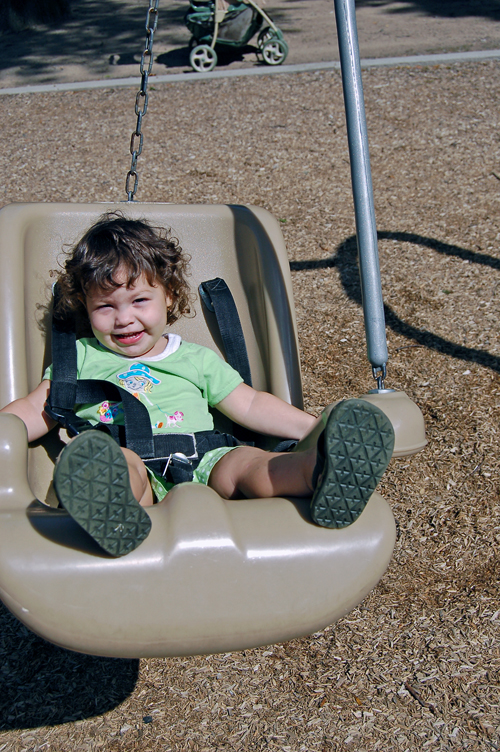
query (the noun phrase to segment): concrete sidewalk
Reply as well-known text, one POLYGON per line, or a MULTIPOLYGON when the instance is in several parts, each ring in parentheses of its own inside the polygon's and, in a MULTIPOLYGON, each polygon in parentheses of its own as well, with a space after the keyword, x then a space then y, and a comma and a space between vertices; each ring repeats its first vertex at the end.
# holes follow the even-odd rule
MULTIPOLYGON (((152 79, 154 84, 173 83, 238 77, 311 72, 336 69, 340 69, 340 61, 305 63, 291 65, 287 64, 275 67, 264 66, 216 70, 206 73, 185 72, 157 75, 152 79)), ((400 66, 423 66, 455 63, 460 62, 477 62, 491 60, 500 60, 500 49, 496 50, 487 50, 380 58, 361 58, 361 69, 376 67, 400 66)), ((139 75, 134 77, 57 83, 24 85, 16 87, 0 88, 0 96, 9 95, 84 90, 129 87, 139 87, 141 79, 139 75)))

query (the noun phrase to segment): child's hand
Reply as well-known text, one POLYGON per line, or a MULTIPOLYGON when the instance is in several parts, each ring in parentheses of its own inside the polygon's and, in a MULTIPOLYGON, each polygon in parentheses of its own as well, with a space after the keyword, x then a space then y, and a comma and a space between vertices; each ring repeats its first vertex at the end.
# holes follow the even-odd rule
POLYGON ((247 428, 264 434, 293 439, 300 439, 311 430, 317 419, 301 410, 268 393, 258 391, 244 384, 240 384, 226 398, 216 405, 216 408, 235 422, 247 428))

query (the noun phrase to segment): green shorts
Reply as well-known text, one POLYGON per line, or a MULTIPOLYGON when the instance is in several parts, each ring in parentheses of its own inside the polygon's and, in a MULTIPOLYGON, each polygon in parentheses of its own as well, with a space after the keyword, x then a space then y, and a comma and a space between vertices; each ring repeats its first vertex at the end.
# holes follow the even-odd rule
MULTIPOLYGON (((193 478, 192 482, 207 485, 211 473, 215 465, 223 456, 237 447, 221 447, 216 449, 206 452, 196 469, 193 472, 193 478)), ((169 491, 173 488, 175 484, 166 480, 164 477, 147 468, 151 485, 156 501, 161 501, 169 491)))

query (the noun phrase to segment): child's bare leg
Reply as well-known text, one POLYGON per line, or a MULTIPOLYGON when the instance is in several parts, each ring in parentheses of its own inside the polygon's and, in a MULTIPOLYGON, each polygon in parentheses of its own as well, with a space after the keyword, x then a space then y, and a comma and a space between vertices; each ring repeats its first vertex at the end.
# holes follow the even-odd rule
POLYGON ((316 523, 325 527, 343 527, 355 521, 363 511, 391 459, 394 445, 394 432, 390 421, 380 409, 361 399, 351 399, 336 405, 329 416, 316 448, 287 454, 269 453, 250 447, 237 449, 225 455, 213 468, 208 484, 226 498, 288 496, 311 496, 311 516, 316 523))
POLYGON ((137 454, 130 450, 122 447, 122 451, 127 462, 131 490, 137 501, 143 506, 149 506, 153 505, 153 495, 151 486, 146 468, 142 460, 137 454))
POLYGON ((270 453, 254 447, 240 447, 223 456, 214 467, 210 475, 208 485, 225 499, 248 498, 264 498, 287 495, 300 496, 310 496, 312 492, 312 477, 316 459, 316 449, 303 452, 289 453, 270 453))

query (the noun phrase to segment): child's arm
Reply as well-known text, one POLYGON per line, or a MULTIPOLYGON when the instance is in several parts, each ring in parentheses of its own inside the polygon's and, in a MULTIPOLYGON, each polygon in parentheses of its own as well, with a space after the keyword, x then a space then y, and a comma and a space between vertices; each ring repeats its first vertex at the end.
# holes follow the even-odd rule
POLYGON ((0 413, 10 413, 16 415, 25 423, 28 433, 28 441, 31 442, 43 436, 56 425, 56 421, 52 420, 44 411, 44 406, 47 399, 50 388, 50 380, 43 380, 35 390, 25 397, 14 401, 0 410, 0 413))
POLYGON ((215 406, 219 410, 235 422, 247 428, 265 434, 294 439, 300 439, 311 430, 317 421, 316 418, 289 404, 277 397, 268 393, 257 391, 245 384, 239 384, 228 396, 215 406))

